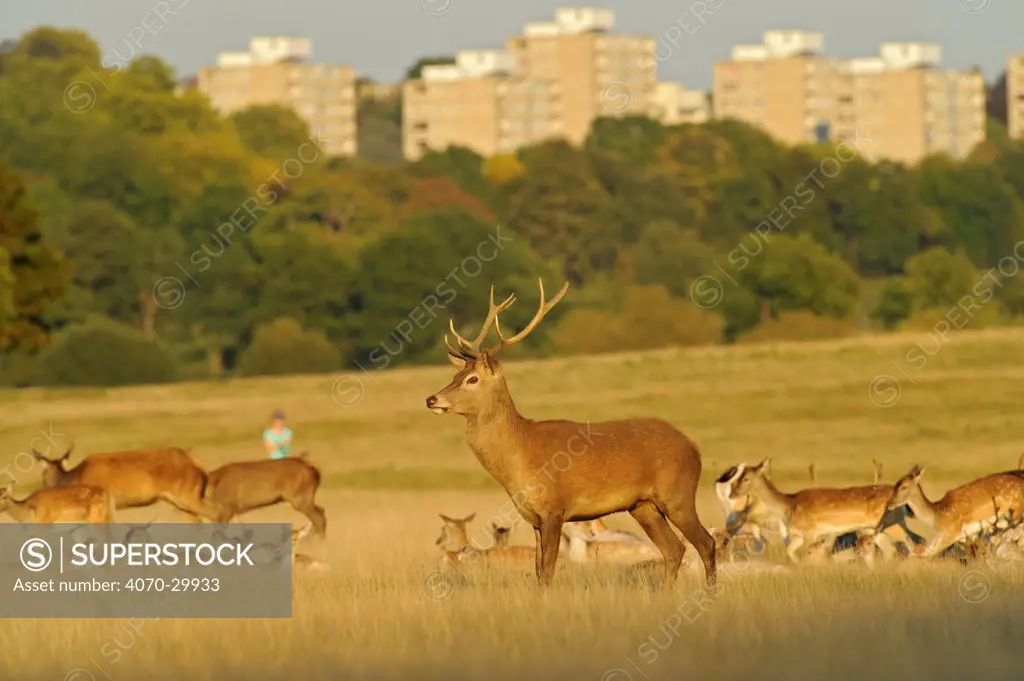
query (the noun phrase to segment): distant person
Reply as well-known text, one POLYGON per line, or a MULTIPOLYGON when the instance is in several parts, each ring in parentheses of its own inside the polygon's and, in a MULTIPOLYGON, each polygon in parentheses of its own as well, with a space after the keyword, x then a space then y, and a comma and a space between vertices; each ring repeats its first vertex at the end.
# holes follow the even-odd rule
POLYGON ((282 459, 287 457, 291 454, 292 444, 292 430, 285 425, 285 413, 280 408, 273 412, 271 426, 264 431, 263 438, 265 449, 271 459, 282 459))

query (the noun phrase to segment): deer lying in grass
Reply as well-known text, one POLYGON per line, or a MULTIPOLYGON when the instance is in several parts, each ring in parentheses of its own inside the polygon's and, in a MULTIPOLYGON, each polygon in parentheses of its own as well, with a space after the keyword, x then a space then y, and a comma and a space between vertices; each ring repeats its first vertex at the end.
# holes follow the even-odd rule
POLYGON ((312 524, 317 536, 324 537, 326 532, 326 518, 324 510, 315 504, 315 496, 321 481, 320 471, 304 457, 291 457, 283 459, 230 463, 209 473, 205 497, 206 503, 214 509, 215 522, 226 523, 239 514, 287 501, 297 512, 306 516, 312 524))
POLYGON ((314 526, 310 523, 299 529, 293 529, 292 534, 292 559, 293 569, 308 571, 327 571, 330 569, 327 564, 317 560, 308 555, 297 552, 297 547, 300 542, 309 535, 314 526))
POLYGON ((185 449, 173 447, 159 449, 126 451, 91 454, 70 470, 66 465, 74 447, 73 443, 59 460, 50 460, 33 448, 31 453, 44 465, 43 482, 44 488, 63 488, 75 485, 89 485, 105 489, 112 497, 116 509, 122 509, 147 506, 162 500, 169 502, 197 522, 202 517, 210 519, 213 512, 203 501, 207 483, 206 473, 185 449))
MULTIPOLYGON (((836 536, 855 531, 862 539, 866 536, 872 540, 861 542, 862 548, 875 542, 877 532, 885 528, 884 517, 892 491, 890 487, 881 485, 847 488, 817 488, 807 489, 791 494, 780 492, 767 477, 770 458, 766 458, 758 466, 746 468, 738 477, 731 492, 733 498, 749 495, 763 503, 769 514, 778 520, 789 558, 795 563, 800 561, 799 549, 807 544, 806 559, 833 544, 836 536)), ((874 549, 865 552, 864 559, 870 566, 874 559, 874 549)))
POLYGON ((536 571, 540 585, 548 586, 553 578, 564 523, 590 520, 621 511, 629 511, 664 556, 666 576, 674 579, 683 560, 684 546, 669 525, 670 520, 699 552, 709 586, 715 582, 715 542, 699 520, 696 509, 696 493, 701 473, 701 455, 696 445, 672 425, 660 419, 640 418, 591 424, 559 420, 535 421, 519 414, 510 395, 499 360, 502 351, 524 340, 568 291, 568 283, 547 303, 541 281, 539 310, 521 332, 509 338, 502 335, 498 315, 515 302, 514 294, 496 306, 492 286, 489 312, 476 338, 470 342, 458 334, 450 323, 458 347, 446 342, 449 359, 458 369, 451 383, 426 399, 426 407, 436 414, 455 413, 467 419, 466 440, 481 464, 506 491, 522 517, 534 528, 537 540, 536 571), (484 350, 481 345, 493 326, 499 343, 484 350))
POLYGON ((9 483, 0 488, 0 513, 7 512, 15 521, 23 523, 114 523, 114 506, 112 497, 103 488, 87 485, 74 485, 61 488, 41 489, 22 500, 16 500, 13 496, 14 483, 9 483))
POLYGON ((563 537, 560 548, 567 551, 569 559, 575 563, 610 563, 625 564, 652 563, 663 559, 661 551, 653 544, 647 541, 628 540, 624 541, 598 541, 588 523, 565 523, 562 528, 563 537))
POLYGON ((464 518, 458 519, 451 518, 443 514, 438 514, 443 522, 442 532, 435 543, 442 551, 441 562, 443 567, 461 567, 472 564, 478 564, 486 566, 494 566, 527 568, 534 566, 536 549, 532 547, 507 545, 485 549, 470 546, 466 525, 476 517, 474 513, 464 518))
POLYGON ((592 520, 589 524, 584 523, 586 529, 589 534, 589 542, 645 542, 648 541, 631 532, 616 530, 612 530, 606 526, 602 520, 600 518, 592 520))
POLYGON ((1017 470, 993 474, 968 483, 949 491, 938 501, 932 502, 924 494, 919 484, 925 468, 916 466, 894 484, 888 504, 889 509, 903 504, 909 506, 916 516, 936 533, 924 548, 919 548, 913 555, 927 558, 939 555, 954 545, 982 531, 985 526, 1000 522, 1003 516, 1021 516, 1024 511, 1024 471, 1017 470))

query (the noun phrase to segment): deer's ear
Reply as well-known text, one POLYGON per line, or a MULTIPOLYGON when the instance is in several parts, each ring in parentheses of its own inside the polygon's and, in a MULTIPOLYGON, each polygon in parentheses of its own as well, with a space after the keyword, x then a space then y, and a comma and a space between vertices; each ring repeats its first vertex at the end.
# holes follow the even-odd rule
POLYGON ((481 363, 486 372, 492 375, 497 375, 500 371, 500 364, 496 354, 489 351, 483 354, 481 363))
POLYGON ((464 518, 461 522, 466 523, 468 523, 472 521, 475 517, 475 512, 464 518))
POLYGON ((456 521, 449 517, 443 514, 439 514, 439 517, 446 523, 456 523, 456 521))
POLYGON ((770 461, 771 461, 770 457, 766 457, 757 467, 757 471, 762 474, 768 474, 770 467, 770 461))

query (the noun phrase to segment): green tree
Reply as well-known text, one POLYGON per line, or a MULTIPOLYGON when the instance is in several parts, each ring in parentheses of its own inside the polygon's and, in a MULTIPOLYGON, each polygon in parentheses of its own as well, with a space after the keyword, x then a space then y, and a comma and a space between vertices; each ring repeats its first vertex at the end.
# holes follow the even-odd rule
POLYGON ((15 317, 0 330, 0 350, 31 351, 44 346, 51 330, 45 316, 63 293, 67 280, 66 266, 43 238, 38 226, 38 215, 18 175, 0 162, 0 249, 8 253, 9 271, 13 278, 13 284, 8 294, 13 300, 15 317))
MULTIPOLYGON (((452 318, 462 333, 474 335, 487 311, 489 287, 494 285, 496 300, 515 292, 518 302, 503 314, 502 329, 509 335, 526 323, 536 310, 538 299, 537 277, 542 277, 547 284, 549 297, 557 291, 560 281, 519 235, 461 211, 444 211, 411 216, 397 229, 362 247, 357 278, 356 360, 365 367, 384 368, 417 360, 442 361, 443 355, 434 353, 452 318)), ((532 334, 524 345, 535 348, 543 346, 544 332, 532 334)), ((555 321, 562 312, 561 304, 550 315, 555 321)))
POLYGON ((310 140, 309 126, 292 109, 277 105, 257 105, 235 113, 231 117, 232 122, 245 147, 259 155, 280 162, 295 157, 300 146, 310 140))
POLYGON ((253 342, 239 360, 239 369, 243 376, 327 373, 342 368, 339 350, 330 343, 321 331, 305 330, 299 322, 292 318, 283 317, 256 328, 253 342))
POLYGON ((563 275, 577 285, 601 272, 612 270, 622 243, 622 228, 614 202, 594 175, 586 155, 563 142, 552 142, 532 149, 521 156, 528 172, 520 178, 507 183, 502 187, 505 221, 514 232, 524 237, 534 251, 544 258, 561 263, 563 275))
POLYGON ((1012 250, 1014 244, 1024 238, 1024 206, 1013 188, 1004 181, 999 168, 991 165, 958 164, 947 157, 936 156, 924 159, 919 169, 919 190, 924 202, 936 211, 946 228, 942 244, 953 250, 962 249, 976 267, 992 267, 1012 250))
POLYGON ((914 310, 953 306, 964 296, 971 293, 973 286, 979 281, 980 275, 968 257, 962 253, 951 253, 942 247, 933 247, 912 257, 907 261, 905 286, 913 301, 914 310))
POLYGON ((703 243, 694 229, 685 230, 669 220, 659 220, 647 226, 636 245, 629 252, 629 264, 633 272, 633 278, 636 283, 643 285, 658 284, 664 286, 673 296, 684 298, 688 296, 692 282, 699 276, 712 270, 715 253, 703 243))
POLYGON ((103 318, 93 317, 82 323, 69 326, 56 336, 52 345, 40 353, 35 364, 34 384, 50 386, 66 385, 81 386, 114 386, 169 382, 177 379, 178 369, 171 353, 161 342, 145 338, 139 331, 103 318))
POLYGON ((819 316, 841 319, 849 318, 856 309, 859 301, 859 279, 849 266, 807 235, 795 237, 781 235, 772 238, 759 257, 749 258, 749 264, 739 272, 741 280, 759 300, 763 301, 774 316, 785 310, 808 310, 819 316))

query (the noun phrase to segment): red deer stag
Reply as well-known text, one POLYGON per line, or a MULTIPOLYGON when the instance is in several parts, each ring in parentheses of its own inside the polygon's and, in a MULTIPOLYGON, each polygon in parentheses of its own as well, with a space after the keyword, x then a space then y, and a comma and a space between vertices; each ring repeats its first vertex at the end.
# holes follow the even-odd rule
POLYGON ((92 454, 71 469, 67 469, 67 463, 74 447, 73 443, 59 460, 50 460, 33 448, 32 453, 44 465, 43 484, 45 488, 60 488, 83 484, 103 488, 113 497, 115 508, 120 509, 148 506, 160 500, 169 502, 198 522, 200 517, 212 519, 212 512, 203 501, 207 480, 206 473, 185 449, 173 447, 159 449, 126 451, 92 454))
POLYGON ((114 522, 113 498, 103 489, 95 486, 75 485, 62 488, 42 489, 19 501, 13 498, 13 483, 9 483, 0 489, 0 513, 7 512, 15 521, 23 523, 105 523, 114 522))
POLYGON ((516 301, 514 294, 496 306, 492 286, 489 312, 476 339, 470 342, 456 332, 453 320, 450 326, 459 346, 454 348, 445 336, 449 359, 459 369, 449 384, 426 399, 426 407, 437 414, 456 413, 467 419, 466 440, 483 467, 503 486, 522 517, 536 529, 536 571, 540 585, 548 586, 553 578, 564 522, 592 520, 616 512, 629 511, 662 553, 666 578, 675 579, 686 550, 668 522, 675 525, 701 556, 708 585, 715 584, 715 542, 698 518, 695 501, 702 465, 698 447, 676 428, 661 419, 639 418, 590 424, 561 420, 534 421, 519 414, 511 397, 498 359, 502 351, 526 338, 568 291, 567 282, 550 302, 545 302, 544 287, 540 281, 540 309, 522 331, 509 338, 503 337, 498 316, 516 301), (486 350, 480 347, 493 325, 499 342, 486 350), (587 445, 573 447, 583 438, 587 445), (562 453, 568 461, 555 459, 562 453))
POLYGON ((324 538, 326 531, 326 518, 324 510, 315 504, 315 496, 321 481, 320 471, 303 457, 292 457, 283 459, 230 463, 209 473, 205 499, 207 504, 215 508, 215 522, 226 523, 240 514, 282 502, 286 502, 309 519, 316 534, 324 538))

